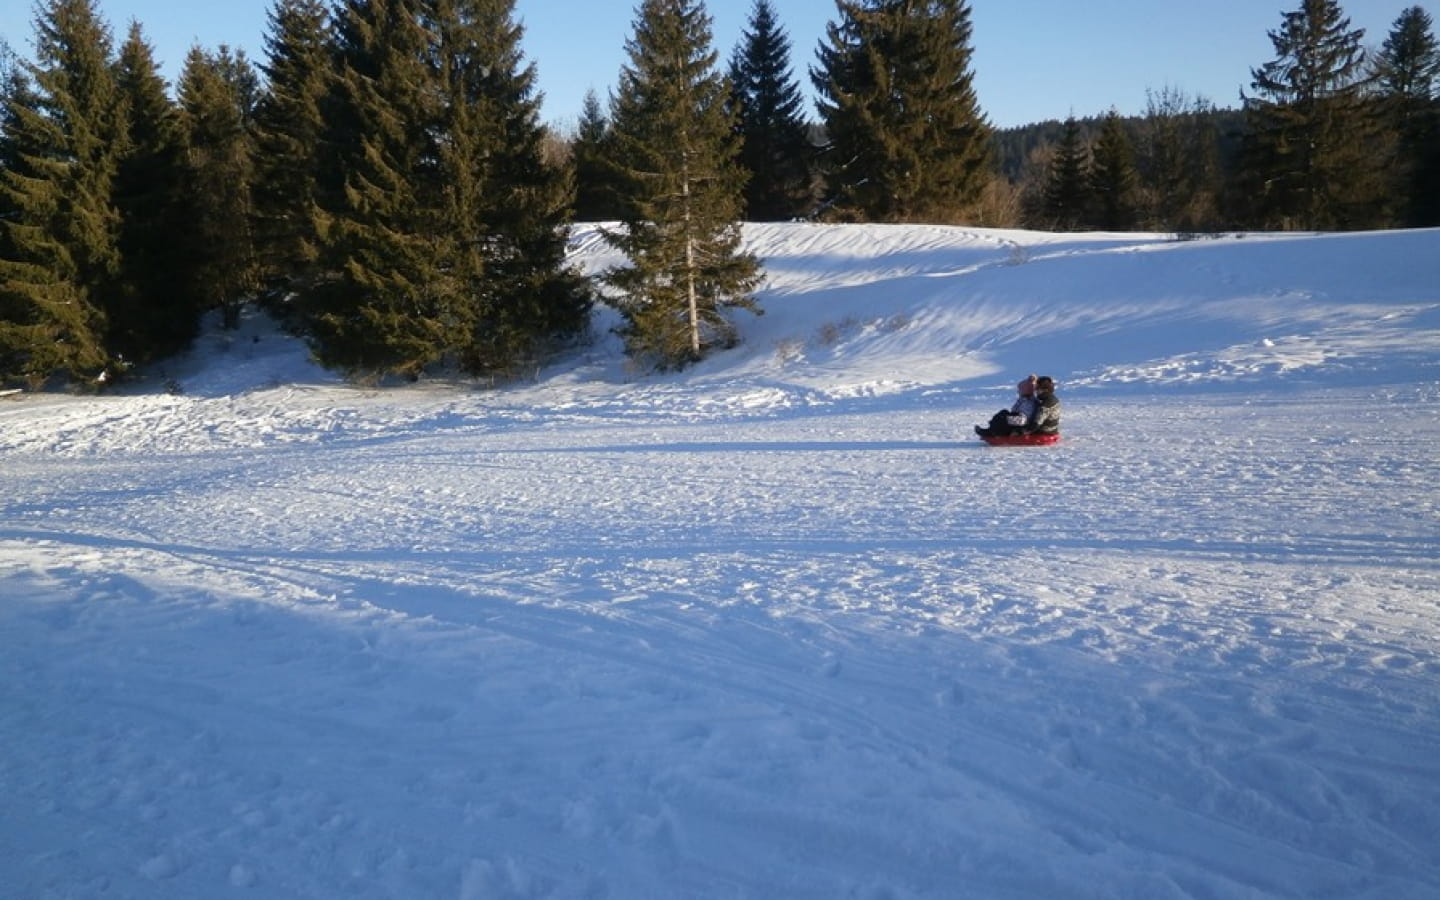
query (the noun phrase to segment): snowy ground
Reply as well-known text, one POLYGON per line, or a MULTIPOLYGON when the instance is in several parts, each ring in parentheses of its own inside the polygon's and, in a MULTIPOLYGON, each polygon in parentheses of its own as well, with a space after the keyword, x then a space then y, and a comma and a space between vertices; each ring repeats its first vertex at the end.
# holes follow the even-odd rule
MULTIPOLYGON (((207 336, 193 357, 120 396, 0 398, 0 895, 18 898, 1184 898, 1436 898, 1440 881, 1440 231, 1168 241, 1162 237, 792 225, 750 227, 746 239, 767 262, 766 316, 741 319, 746 345, 676 377, 629 372, 612 338, 502 391, 438 384, 368 391, 338 383, 257 318, 240 334, 207 336), (1033 370, 1058 377, 1065 406, 1065 441, 1055 448, 990 450, 968 434, 1033 370)), ((575 259, 592 270, 614 260, 583 230, 575 259)))

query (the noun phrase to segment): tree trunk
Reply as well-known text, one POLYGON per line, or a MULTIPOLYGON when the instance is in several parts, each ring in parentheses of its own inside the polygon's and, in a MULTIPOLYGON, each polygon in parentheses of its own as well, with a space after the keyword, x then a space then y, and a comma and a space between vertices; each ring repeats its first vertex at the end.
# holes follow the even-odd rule
POLYGON ((690 329, 691 347, 695 359, 699 359, 702 351, 696 276, 695 239, 692 228, 692 212, 690 203, 691 197, 688 161, 688 152, 682 152, 682 191, 686 240, 686 274, 690 329))

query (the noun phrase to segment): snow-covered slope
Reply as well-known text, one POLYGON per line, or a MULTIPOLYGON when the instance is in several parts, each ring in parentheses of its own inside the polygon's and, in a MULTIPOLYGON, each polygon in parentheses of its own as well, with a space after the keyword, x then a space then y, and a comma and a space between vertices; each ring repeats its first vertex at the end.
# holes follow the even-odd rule
MULTIPOLYGON (((1440 893, 1440 490, 1440 232, 1220 237, 1179 243, 1160 235, 1055 235, 942 227, 750 225, 746 240, 767 266, 763 317, 740 319, 745 344, 676 376, 632 371, 597 313, 597 341, 524 382, 493 391, 441 382, 373 391, 342 384, 257 316, 118 396, 0 398, 0 894, 17 897, 256 898, 1431 898, 1440 893), (1066 439, 1055 449, 991 450, 969 436, 1029 371, 1060 379, 1066 439)), ((592 271, 616 262, 593 229, 576 229, 574 259, 592 271)))

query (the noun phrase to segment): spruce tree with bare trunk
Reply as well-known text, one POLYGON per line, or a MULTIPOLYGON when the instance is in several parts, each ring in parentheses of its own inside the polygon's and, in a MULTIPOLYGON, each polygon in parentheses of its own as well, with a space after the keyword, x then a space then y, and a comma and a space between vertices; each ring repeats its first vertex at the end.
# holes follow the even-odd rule
POLYGON ((711 20, 699 0, 645 0, 639 8, 612 107, 613 160, 623 176, 622 223, 606 236, 630 261, 606 273, 603 280, 613 293, 610 301, 624 317, 623 335, 632 358, 662 369, 676 369, 698 360, 711 350, 735 345, 739 332, 727 314, 734 307, 759 311, 751 292, 759 281, 759 260, 740 249, 744 175, 738 162, 739 144, 726 81, 715 69, 716 55, 711 49, 711 20))

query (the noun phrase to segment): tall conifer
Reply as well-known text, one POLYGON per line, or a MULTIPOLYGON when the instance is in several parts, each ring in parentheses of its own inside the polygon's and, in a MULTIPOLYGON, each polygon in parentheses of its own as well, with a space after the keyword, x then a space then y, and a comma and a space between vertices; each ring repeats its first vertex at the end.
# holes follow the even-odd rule
POLYGON ((198 321, 198 304, 191 284, 184 278, 188 259, 183 247, 189 224, 184 215, 187 204, 183 179, 183 138, 177 112, 139 23, 133 23, 118 56, 117 79, 124 112, 124 143, 115 185, 115 203, 121 216, 120 247, 122 283, 110 311, 109 323, 112 345, 131 362, 148 362, 180 351, 195 337, 198 321))
POLYGON ((624 169, 627 185, 621 229, 607 236, 630 262, 607 273, 604 281, 618 293, 611 301, 625 318, 624 336, 631 356, 663 368, 677 368, 701 358, 709 349, 733 346, 738 336, 725 311, 733 307, 757 309, 751 292, 758 281, 758 260, 740 249, 743 173, 737 161, 739 146, 725 79, 716 72, 709 17, 699 0, 642 0, 626 50, 628 55, 612 105, 616 158, 624 169))
POLYGON ((323 276, 308 288, 300 308, 320 362, 365 377, 396 373, 414 376, 460 344, 455 335, 471 333, 479 315, 458 285, 465 275, 455 269, 460 241, 474 237, 457 233, 441 215, 439 172, 442 100, 429 71, 432 36, 423 26, 419 0, 347 0, 336 8, 338 71, 326 101, 327 181, 319 185, 317 227, 323 276))
POLYGON ((0 174, 0 191, 11 214, 6 220, 5 258, 0 259, 0 308, 7 317, 0 324, 0 338, 17 374, 37 383, 58 372, 93 384, 107 381, 119 364, 106 344, 108 308, 117 290, 120 262, 119 244, 120 218, 112 197, 122 140, 121 112, 113 69, 111 33, 89 0, 49 0, 37 10, 35 62, 22 65, 28 76, 24 88, 7 91, 5 115, 11 162, 0 174))
POLYGON ((254 113, 255 178, 253 192, 254 228, 259 279, 275 308, 286 309, 279 301, 314 278, 318 242, 314 230, 317 186, 322 178, 321 139, 325 129, 321 106, 331 79, 332 61, 327 4, 320 0, 278 0, 269 12, 265 62, 260 65, 266 81, 254 113))
POLYGON ((468 282, 459 286, 476 301, 479 318, 463 342, 459 365, 470 374, 508 374, 535 363, 549 344, 578 334, 587 326, 591 302, 587 282, 565 262, 569 209, 574 196, 566 171, 547 161, 534 66, 525 63, 520 45, 523 30, 513 17, 514 0, 436 0, 439 78, 448 94, 442 129, 448 137, 440 147, 446 218, 468 239, 460 247, 468 282))
POLYGON ((1397 170, 1398 189, 1408 197, 1403 217, 1404 224, 1416 226, 1440 224, 1440 98, 1435 95, 1440 82, 1440 48, 1433 31, 1433 21, 1422 7, 1407 8, 1395 22, 1378 55, 1377 67, 1378 83, 1387 118, 1398 139, 1399 163, 1397 170))
POLYGON ((840 21, 831 23, 818 52, 819 66, 810 72, 829 139, 824 165, 830 202, 839 217, 880 221, 963 221, 972 213, 991 174, 991 127, 981 112, 973 86, 970 7, 966 0, 836 0, 840 21))
POLYGON ((1091 162, 1089 149, 1081 133, 1080 125, 1071 115, 1066 120, 1063 133, 1050 163, 1042 203, 1043 226, 1057 230, 1077 230, 1085 224, 1091 200, 1090 187, 1091 162))
POLYGON ((1112 109, 1103 120, 1100 133, 1092 150, 1089 183, 1092 207, 1090 223, 1096 227, 1108 230, 1128 230, 1135 227, 1138 214, 1138 179, 1134 148, 1119 113, 1112 109))
POLYGON ((741 162, 748 174, 745 218, 756 221, 785 220, 810 213, 815 199, 812 172, 814 151, 803 114, 804 102, 790 65, 790 41, 777 21, 771 0, 755 0, 748 26, 732 56, 729 72, 742 135, 741 162))
POLYGON ((188 203, 186 232, 178 238, 187 244, 190 288, 203 310, 220 310, 226 328, 237 326, 242 305, 252 297, 257 286, 250 189, 254 179, 252 142, 248 127, 255 95, 253 71, 243 55, 223 46, 213 54, 194 48, 187 57, 180 81, 179 94, 185 145, 184 178, 188 203))
POLYGON ((616 171, 610 160, 610 126, 595 90, 589 90, 585 96, 575 136, 570 148, 576 191, 573 216, 579 221, 592 222, 612 220, 619 217, 616 171))
MULTIPOLYGON (((0 37, 0 172, 18 171, 22 158, 17 111, 32 108, 38 103, 16 57, 5 42, 0 37)), ((33 306, 21 293, 10 289, 0 274, 0 386, 25 376, 29 354, 30 335, 26 326, 33 314, 33 306)), ((18 200, 0 179, 0 223, 18 221, 21 210, 18 200)), ((5 259, 16 259, 10 226, 0 225, 0 266, 5 259)))
POLYGON ((589 319, 590 297, 583 279, 565 265, 566 215, 571 198, 564 171, 546 161, 533 69, 523 63, 512 0, 349 0, 336 11, 337 73, 324 102, 325 138, 316 208, 321 277, 306 289, 300 304, 309 335, 322 362, 365 376, 418 375, 435 364, 453 365, 473 374, 508 374, 534 362, 549 341, 581 332, 589 319))
POLYGON ((1257 95, 1244 97, 1246 172, 1251 179, 1249 194, 1257 201, 1257 223, 1267 227, 1317 229, 1362 227, 1384 223, 1387 215, 1382 202, 1388 195, 1383 176, 1385 154, 1367 93, 1363 29, 1354 29, 1336 0, 1302 0, 1299 9, 1283 14, 1283 26, 1268 33, 1277 57, 1252 71, 1252 87, 1257 95))

